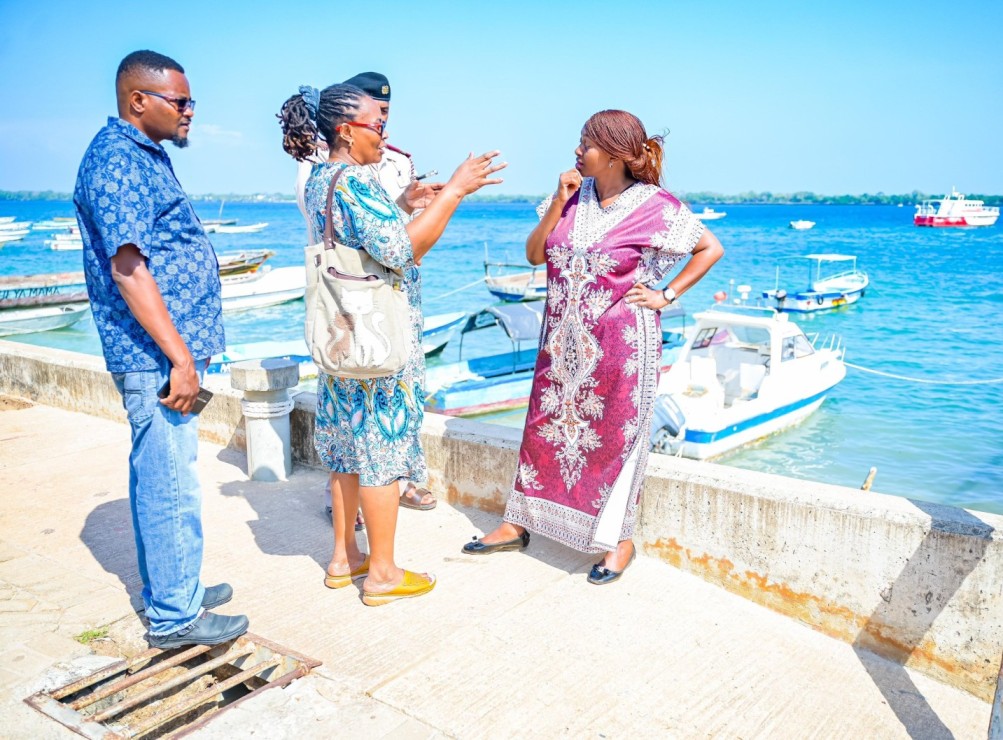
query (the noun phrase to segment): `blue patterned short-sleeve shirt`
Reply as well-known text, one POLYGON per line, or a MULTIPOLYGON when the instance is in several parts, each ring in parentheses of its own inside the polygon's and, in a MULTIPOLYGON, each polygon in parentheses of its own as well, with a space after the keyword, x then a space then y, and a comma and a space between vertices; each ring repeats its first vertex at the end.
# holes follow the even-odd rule
POLYGON ((109 118, 108 124, 95 136, 80 165, 74 195, 76 213, 81 229, 85 275, 93 316, 101 339, 108 371, 123 372, 157 369, 165 358, 160 348, 132 314, 112 278, 111 259, 122 245, 134 244, 143 255, 176 328, 196 361, 225 350, 217 258, 199 219, 175 176, 166 151, 130 124, 118 118, 109 118))

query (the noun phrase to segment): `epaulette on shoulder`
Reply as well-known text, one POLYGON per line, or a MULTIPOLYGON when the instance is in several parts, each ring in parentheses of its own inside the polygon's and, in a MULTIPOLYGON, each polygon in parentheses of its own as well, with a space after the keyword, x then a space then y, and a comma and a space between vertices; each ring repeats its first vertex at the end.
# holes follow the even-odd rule
POLYGON ((385 145, 389 149, 400 154, 401 154, 411 160, 412 155, 404 150, 400 149, 389 143, 385 145))

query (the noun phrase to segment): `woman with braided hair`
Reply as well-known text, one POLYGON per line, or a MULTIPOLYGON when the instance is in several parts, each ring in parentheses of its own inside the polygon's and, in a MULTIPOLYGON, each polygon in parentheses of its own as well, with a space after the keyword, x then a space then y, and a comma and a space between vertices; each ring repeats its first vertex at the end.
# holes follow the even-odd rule
POLYGON ((541 221, 527 239, 526 252, 530 264, 547 264, 547 301, 543 332, 515 478, 501 526, 481 539, 466 544, 462 550, 471 555, 526 548, 532 531, 584 552, 605 554, 589 573, 588 582, 601 585, 617 580, 635 555, 632 538, 648 449, 648 438, 660 364, 661 338, 659 311, 696 283, 724 253, 719 242, 681 202, 661 187, 662 138, 648 136, 640 120, 626 111, 604 110, 590 117, 583 127, 574 168, 560 175, 557 191, 538 208, 541 221), (686 256, 690 258, 664 291, 653 288, 686 256))
POLYGON ((404 273, 403 288, 408 296, 411 346, 407 365, 396 374, 364 381, 319 374, 314 444, 322 461, 331 471, 334 536, 334 550, 324 581, 329 588, 347 587, 355 577, 364 577, 363 602, 373 606, 430 592, 435 584, 434 576, 402 570, 395 563, 394 545, 399 499, 398 480, 425 480, 425 461, 419 438, 424 402, 424 356, 421 346, 422 316, 415 264, 435 245, 462 199, 484 186, 502 182, 490 176, 507 165, 493 163, 498 151, 466 159, 443 186, 413 182, 403 196, 408 208, 424 210, 411 220, 378 182, 370 165, 381 161, 385 147, 384 123, 378 103, 356 86, 340 84, 323 89, 304 88, 285 102, 279 115, 286 153, 301 161, 314 155, 322 142, 329 151, 327 161, 314 169, 305 187, 305 207, 317 234, 324 233, 327 193, 336 175, 332 221, 334 239, 350 248, 366 250, 377 262, 404 273), (359 551, 353 525, 360 501, 369 537, 370 554, 359 551))

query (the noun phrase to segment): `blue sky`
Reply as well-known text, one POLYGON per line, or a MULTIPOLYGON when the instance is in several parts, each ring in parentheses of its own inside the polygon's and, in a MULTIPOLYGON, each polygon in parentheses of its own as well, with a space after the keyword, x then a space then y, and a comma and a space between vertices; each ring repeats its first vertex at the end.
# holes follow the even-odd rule
POLYGON ((172 56, 186 68, 198 106, 190 149, 170 151, 180 179, 190 192, 292 192, 295 167, 282 148, 275 112, 300 83, 324 86, 369 69, 386 73, 393 87, 390 141, 414 154, 419 170, 437 168, 444 178, 468 152, 499 148, 510 165, 497 192, 534 194, 551 190, 560 171, 570 167, 582 122, 594 111, 615 106, 637 113, 653 133, 667 130, 666 180, 671 190, 720 192, 813 190, 822 193, 945 191, 1003 193, 1003 46, 1000 42, 1003 2, 871 2, 809 3, 799 2, 632 2, 628 0, 473 3, 351 0, 343 3, 177 2, 166 4, 0 0, 0 95, 7 103, 0 114, 0 189, 71 189, 86 144, 115 108, 113 76, 122 55, 146 47, 172 56))

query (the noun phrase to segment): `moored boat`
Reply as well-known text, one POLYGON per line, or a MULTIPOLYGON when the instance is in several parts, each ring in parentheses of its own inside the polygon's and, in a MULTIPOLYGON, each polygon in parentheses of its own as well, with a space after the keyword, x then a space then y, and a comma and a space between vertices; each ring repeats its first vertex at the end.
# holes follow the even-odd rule
POLYGON ((915 226, 940 227, 962 227, 991 226, 995 224, 999 217, 1000 208, 986 206, 982 200, 970 200, 952 188, 952 194, 941 199, 927 199, 916 205, 914 220, 915 226))
POLYGON ((537 266, 527 271, 528 263, 490 262, 486 244, 484 264, 485 274, 484 282, 489 292, 497 298, 507 302, 537 301, 546 298, 546 266, 537 266))
POLYGON ((257 271, 270 257, 274 256, 274 252, 270 250, 245 250, 236 252, 226 252, 217 254, 220 276, 223 277, 257 271))
POLYGON ((77 227, 77 222, 75 217, 56 217, 52 219, 34 222, 32 225, 33 230, 42 231, 58 231, 77 227))
POLYGON ((0 309, 38 307, 79 302, 88 300, 84 276, 84 272, 71 272, 16 276, 0 277, 0 309))
POLYGON ((845 377, 844 350, 838 337, 809 338, 788 316, 769 309, 740 306, 719 306, 695 315, 696 326, 675 363, 659 384, 650 439, 653 451, 698 459, 714 457, 777 432, 803 420, 822 404, 830 390, 845 377))
POLYGON ((774 289, 762 292, 762 296, 772 308, 784 312, 808 313, 837 308, 855 303, 864 296, 869 280, 867 273, 857 269, 855 255, 829 254, 811 254, 804 257, 809 263, 808 283, 806 289, 789 291, 779 287, 780 267, 777 268, 777 283, 774 289))
POLYGON ((812 228, 816 225, 816 222, 808 220, 802 219, 794 220, 789 222, 789 228, 796 230, 808 230, 812 228))
POLYGON ((281 304, 303 298, 305 294, 306 282, 305 270, 301 267, 291 267, 271 268, 267 266, 253 272, 246 272, 228 276, 221 276, 222 307, 223 311, 239 311, 281 304))
POLYGON ((697 218, 703 221, 716 220, 726 217, 727 213, 715 211, 713 208, 708 207, 704 207, 701 212, 694 212, 693 215, 697 218))
POLYGON ((244 225, 228 225, 224 224, 206 227, 207 233, 232 234, 237 234, 256 233, 265 229, 269 224, 266 222, 244 225))
POLYGON ((0 308, 0 336, 36 333, 68 327, 84 319, 90 313, 90 304, 86 301, 74 303, 18 308, 0 308))

